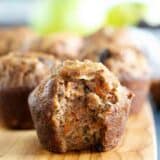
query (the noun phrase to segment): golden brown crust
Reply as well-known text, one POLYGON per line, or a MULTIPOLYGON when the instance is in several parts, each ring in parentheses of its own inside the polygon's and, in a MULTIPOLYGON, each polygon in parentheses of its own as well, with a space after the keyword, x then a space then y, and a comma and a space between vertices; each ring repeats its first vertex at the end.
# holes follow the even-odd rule
POLYGON ((39 40, 38 44, 33 44, 33 46, 31 46, 31 50, 35 51, 39 51, 44 52, 48 54, 50 54, 61 60, 71 59, 75 59, 79 58, 79 53, 83 43, 83 39, 80 37, 76 35, 67 33, 58 33, 56 34, 50 35, 45 37, 41 37, 39 40))
POLYGON ((103 146, 104 146, 103 150, 106 151, 107 151, 113 148, 118 145, 119 140, 123 133, 125 127, 124 123, 125 125, 128 116, 128 112, 129 113, 127 105, 124 107, 116 108, 112 108, 112 109, 110 112, 109 110, 105 120, 105 126, 107 130, 107 132, 104 132, 103 146))
POLYGON ((0 60, 0 90, 10 89, 17 88, 27 88, 32 89, 39 84, 40 81, 44 78, 50 74, 52 69, 54 70, 55 68, 60 62, 54 58, 55 57, 45 55, 40 53, 29 53, 23 54, 16 52, 17 53, 12 53, 2 57, 0 60))
POLYGON ((132 95, 126 88, 122 87, 116 77, 111 73, 102 64, 89 61, 82 62, 78 61, 65 61, 56 74, 53 75, 44 82, 39 85, 32 93, 29 98, 29 103, 32 116, 40 141, 44 147, 53 152, 65 152, 69 151, 89 149, 102 151, 114 148, 117 144, 122 134, 128 116, 132 95))
POLYGON ((16 28, 9 28, 1 29, 0 32, 0 56, 6 55, 7 54, 12 51, 24 51, 29 49, 30 45, 36 42, 38 38, 38 36, 28 28, 23 27, 20 27, 16 28))

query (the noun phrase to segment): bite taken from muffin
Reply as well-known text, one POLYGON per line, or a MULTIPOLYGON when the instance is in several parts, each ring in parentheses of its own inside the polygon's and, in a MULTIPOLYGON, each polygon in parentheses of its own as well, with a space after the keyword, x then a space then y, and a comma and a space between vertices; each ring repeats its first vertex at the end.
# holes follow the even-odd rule
POLYGON ((133 95, 129 90, 122 86, 117 78, 101 63, 95 63, 87 60, 83 62, 77 61, 66 61, 59 67, 57 71, 44 81, 33 91, 29 97, 29 104, 31 113, 38 136, 41 143, 44 147, 50 151, 57 152, 61 152, 85 150, 106 151, 110 150, 116 147, 123 133, 128 116, 133 95))
POLYGON ((114 43, 109 43, 102 41, 100 41, 96 43, 96 41, 89 40, 84 47, 82 51, 81 58, 83 60, 88 59, 94 61, 103 63, 105 66, 117 76, 121 83, 123 85, 132 90, 135 95, 134 100, 133 100, 130 113, 133 114, 139 113, 145 101, 146 101, 149 90, 150 84, 150 69, 148 65, 147 61, 141 52, 136 48, 132 46, 119 45, 114 43))
POLYGON ((50 56, 38 53, 26 53, 26 55, 24 55, 20 53, 12 53, 7 55, 0 58, 0 111, 2 118, 2 120, 6 127, 10 128, 19 129, 26 129, 33 128, 33 125, 28 105, 28 96, 31 91, 40 83, 40 81, 50 74, 58 62, 52 57, 50 56))

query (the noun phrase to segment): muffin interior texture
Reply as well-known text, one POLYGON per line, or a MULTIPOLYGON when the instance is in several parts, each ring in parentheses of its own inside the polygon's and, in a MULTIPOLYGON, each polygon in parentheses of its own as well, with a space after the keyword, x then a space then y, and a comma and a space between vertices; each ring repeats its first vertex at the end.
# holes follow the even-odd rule
POLYGON ((64 136, 67 147, 72 150, 76 149, 87 148, 93 145, 98 144, 101 138, 101 130, 103 126, 101 119, 104 119, 104 115, 106 110, 113 104, 117 103, 117 96, 112 89, 109 89, 109 86, 106 84, 101 72, 104 70, 97 70, 96 76, 94 71, 86 65, 84 66, 80 64, 76 66, 70 62, 59 74, 66 79, 58 79, 59 86, 58 84, 55 91, 56 94, 53 99, 54 103, 55 110, 53 114, 52 120, 56 122, 58 117, 58 123, 60 123, 60 132, 64 134, 62 137, 64 136), (81 69, 80 73, 76 72, 77 68, 81 69), (84 79, 89 77, 90 81, 84 79), (71 80, 67 80, 69 77, 71 80), (88 74, 90 75, 86 75, 85 72, 88 74), (79 148, 77 148, 77 143, 78 145, 79 148), (87 77, 82 77, 85 75, 87 77), (104 102, 107 100, 107 103, 104 102))

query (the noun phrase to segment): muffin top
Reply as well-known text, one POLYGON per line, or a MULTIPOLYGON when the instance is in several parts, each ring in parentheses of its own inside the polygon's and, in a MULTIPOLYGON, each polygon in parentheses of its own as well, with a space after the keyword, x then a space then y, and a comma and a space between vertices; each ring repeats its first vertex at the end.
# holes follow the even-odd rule
POLYGON ((150 72, 147 61, 143 54, 140 51, 140 50, 130 45, 122 45, 111 42, 102 39, 100 40, 96 43, 96 39, 94 39, 94 43, 92 40, 87 42, 84 46, 82 50, 81 59, 89 59, 95 61, 101 62, 102 63, 106 66, 117 76, 118 76, 119 80, 134 78, 134 79, 149 78, 150 72))
POLYGON ((100 46, 105 44, 108 43, 113 43, 115 40, 115 38, 119 31, 117 28, 117 30, 111 27, 106 27, 108 28, 103 28, 92 34, 84 38, 85 41, 84 46, 85 44, 87 45, 89 43, 94 43, 97 45, 95 46, 100 46))
MULTIPOLYGON (((140 41, 138 40, 142 40, 142 38, 141 34, 143 35, 143 33, 140 33, 142 31, 138 31, 136 34, 136 28, 134 31, 134 27, 132 30, 132 28, 128 28, 124 27, 120 28, 106 27, 107 28, 103 28, 92 34, 87 37, 86 38, 87 41, 93 41, 91 42, 96 41, 98 43, 103 43, 105 42, 110 43, 114 43, 124 45, 133 45, 138 48, 140 48, 141 43, 140 45, 139 43, 140 41), (141 39, 138 39, 139 38, 141 39)), ((143 37, 143 41, 145 40, 143 37)))
POLYGON ((93 43, 94 42, 99 43, 97 44, 102 45, 105 43, 109 43, 116 44, 124 46, 133 46, 138 49, 139 49, 141 53, 145 56, 151 68, 151 75, 152 79, 155 79, 160 77, 160 70, 158 69, 160 66, 159 60, 160 58, 160 42, 158 38, 148 31, 147 30, 139 29, 133 27, 111 28, 107 27, 109 28, 104 28, 100 30, 86 38, 86 40, 93 43))
POLYGON ((114 39, 114 42, 122 45, 127 44, 133 45, 140 50, 142 54, 146 57, 149 64, 151 68, 151 75, 152 79, 159 79, 160 77, 160 69, 159 71, 160 65, 159 61, 160 57, 160 42, 158 38, 159 37, 154 36, 153 34, 146 30, 139 29, 133 28, 122 28, 117 31, 117 34, 114 39))
POLYGON ((26 50, 30 47, 31 43, 32 43, 38 38, 36 34, 32 32, 29 28, 19 27, 17 28, 11 28, 1 29, 0 32, 0 56, 2 56, 9 53, 11 51, 15 51, 26 50))
MULTIPOLYGON (((66 97, 70 98, 73 96, 83 95, 84 96, 92 96, 98 100, 97 97, 100 100, 96 103, 101 103, 102 105, 102 101, 107 101, 112 104, 118 105, 122 105, 123 104, 127 101, 131 99, 132 95, 125 87, 122 87, 119 81, 103 64, 99 63, 92 62, 88 60, 86 60, 83 62, 76 60, 75 61, 71 60, 68 60, 63 62, 61 66, 58 68, 56 73, 51 76, 48 80, 49 82, 53 81, 53 89, 55 90, 53 93, 55 97, 59 92, 63 85, 66 87, 62 92, 65 90, 66 97), (73 88, 77 86, 77 89, 73 88)), ((42 83, 39 88, 41 90, 43 87, 41 89, 42 83)), ((43 94, 40 90, 38 93, 43 94)))
POLYGON ((73 59, 77 58, 79 52, 82 46, 83 41, 82 38, 78 37, 77 35, 66 33, 58 33, 56 34, 50 35, 46 37, 42 37, 39 41, 38 45, 33 46, 33 50, 40 51, 50 54, 54 55, 57 58, 62 60, 69 59, 73 59))
POLYGON ((54 72, 55 68, 61 63, 52 56, 46 55, 45 55, 41 53, 31 53, 22 54, 17 52, 17 53, 14 52, 0 58, 0 90, 14 89, 21 88, 32 89, 38 85, 42 79, 43 79, 53 72, 54 72))

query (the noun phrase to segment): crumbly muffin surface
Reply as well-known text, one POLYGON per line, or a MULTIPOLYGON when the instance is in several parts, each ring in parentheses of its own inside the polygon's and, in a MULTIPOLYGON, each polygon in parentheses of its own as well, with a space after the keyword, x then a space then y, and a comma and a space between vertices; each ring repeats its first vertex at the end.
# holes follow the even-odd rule
POLYGON ((41 51, 52 55, 62 60, 71 59, 73 59, 78 58, 78 54, 82 46, 83 42, 82 38, 76 35, 71 34, 67 33, 59 33, 55 34, 44 37, 41 38, 38 45, 34 47, 34 45, 32 49, 32 50, 41 51))
POLYGON ((105 58, 99 60, 110 69, 113 73, 117 75, 120 80, 123 80, 123 78, 127 80, 127 78, 140 79, 149 79, 150 71, 148 64, 146 60, 139 50, 133 47, 113 46, 115 47, 111 47, 107 50, 106 48, 100 56, 105 58))
POLYGON ((42 83, 32 93, 29 99, 29 102, 32 115, 41 143, 50 151, 63 152, 75 150, 92 149, 102 151, 111 149, 116 146, 123 131, 124 125, 127 118, 132 97, 132 95, 126 88, 122 87, 116 77, 110 73, 106 67, 99 63, 94 63, 90 61, 81 62, 79 61, 66 61, 59 69, 57 73, 53 75, 46 81, 42 83))
POLYGON ((97 45, 93 45, 93 43, 90 43, 87 48, 87 45, 84 49, 82 55, 83 58, 81 59, 89 59, 94 61, 98 61, 102 63, 106 66, 116 75, 117 75, 120 80, 124 78, 126 79, 129 78, 137 79, 140 78, 145 78, 149 79, 150 71, 148 64, 145 58, 139 50, 132 46, 127 46, 115 44, 107 43, 108 42, 104 43, 101 43, 97 45))
POLYGON ((0 90, 19 88, 26 88, 31 89, 33 88, 40 83, 40 81, 51 73, 60 62, 53 57, 51 56, 45 55, 41 53, 31 53, 22 54, 19 52, 14 52, 0 58, 0 90))
POLYGON ((7 54, 12 51, 23 51, 28 50, 28 49, 32 43, 34 43, 38 37, 35 33, 34 33, 28 28, 21 27, 17 28, 11 28, 1 29, 0 32, 0 56, 7 54))

